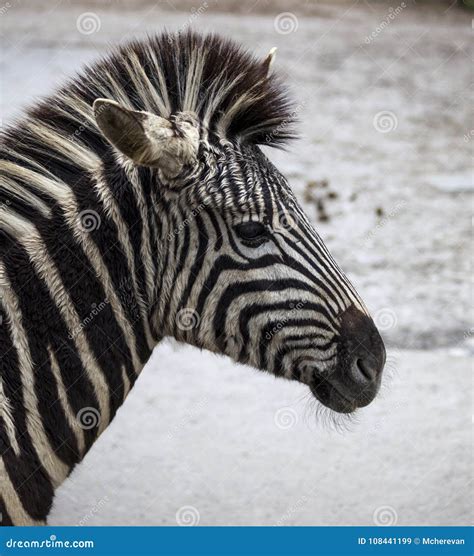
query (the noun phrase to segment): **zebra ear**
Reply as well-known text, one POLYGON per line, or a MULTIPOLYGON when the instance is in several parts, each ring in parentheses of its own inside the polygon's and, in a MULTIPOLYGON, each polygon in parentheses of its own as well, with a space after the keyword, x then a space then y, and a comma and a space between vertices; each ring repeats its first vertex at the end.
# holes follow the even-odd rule
POLYGON ((168 119, 163 118, 148 112, 130 110, 111 100, 105 99, 96 99, 93 105, 94 115, 98 126, 105 137, 112 145, 138 165, 158 168, 162 177, 167 181, 177 179, 185 167, 191 167, 196 164, 199 141, 199 131, 196 118, 192 114, 180 113, 168 119))
POLYGON ((277 47, 272 47, 274 48, 271 48, 267 56, 263 62, 262 65, 265 77, 267 77, 269 73, 275 59, 276 55, 277 47))

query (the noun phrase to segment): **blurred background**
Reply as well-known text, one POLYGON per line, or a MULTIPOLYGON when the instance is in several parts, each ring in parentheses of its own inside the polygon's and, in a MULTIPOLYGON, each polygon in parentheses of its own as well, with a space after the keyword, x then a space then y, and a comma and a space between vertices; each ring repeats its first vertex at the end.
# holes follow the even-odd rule
POLYGON ((274 70, 290 84, 300 120, 301 138, 285 152, 271 151, 267 153, 287 177, 332 254, 349 276, 370 309, 389 349, 383 390, 373 404, 337 426, 314 406, 303 385, 284 382, 219 357, 168 341, 158 346, 124 407, 82 463, 58 492, 50 521, 54 525, 452 525, 471 523, 472 356, 473 352, 471 256, 474 125, 472 115, 472 34, 474 13, 467 2, 344 0, 331 2, 267 0, 69 1, 2 0, 1 122, 10 123, 31 101, 48 93, 117 42, 167 29, 213 31, 236 40, 263 58, 272 46, 278 47, 274 70))

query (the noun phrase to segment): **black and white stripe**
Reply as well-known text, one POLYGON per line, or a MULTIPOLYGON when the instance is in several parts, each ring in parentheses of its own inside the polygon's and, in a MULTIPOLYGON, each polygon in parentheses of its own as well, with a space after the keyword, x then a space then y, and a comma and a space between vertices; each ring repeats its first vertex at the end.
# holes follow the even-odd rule
MULTIPOLYGON (((284 179, 259 149, 261 144, 277 146, 294 136, 292 108, 283 86, 269 70, 274 53, 261 62, 231 42, 218 37, 191 34, 165 35, 127 44, 89 68, 55 94, 32 107, 19 122, 3 131, 1 148, 0 217, 0 508, 3 524, 42 524, 47 518, 55 490, 112 419, 156 345, 165 335, 219 353, 278 375, 306 383, 323 403, 339 411, 350 411, 370 401, 378 388, 379 378, 364 385, 341 385, 347 362, 350 323, 365 331, 372 325, 362 302, 308 221, 284 179), (343 391, 345 404, 334 394, 343 391)), ((374 328, 365 341, 356 338, 380 364, 383 347, 374 328)))

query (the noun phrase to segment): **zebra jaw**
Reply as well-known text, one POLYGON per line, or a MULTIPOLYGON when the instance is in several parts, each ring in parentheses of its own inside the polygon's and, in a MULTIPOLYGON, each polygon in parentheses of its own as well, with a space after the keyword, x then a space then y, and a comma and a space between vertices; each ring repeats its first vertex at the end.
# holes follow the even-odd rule
POLYGON ((131 110, 112 100, 99 98, 94 101, 93 108, 94 114, 97 124, 105 137, 115 148, 132 160, 135 164, 157 168, 161 179, 166 183, 171 182, 181 176, 186 168, 193 168, 197 163, 197 156, 199 145, 199 125, 196 116, 190 112, 180 112, 167 119, 148 112, 131 110))

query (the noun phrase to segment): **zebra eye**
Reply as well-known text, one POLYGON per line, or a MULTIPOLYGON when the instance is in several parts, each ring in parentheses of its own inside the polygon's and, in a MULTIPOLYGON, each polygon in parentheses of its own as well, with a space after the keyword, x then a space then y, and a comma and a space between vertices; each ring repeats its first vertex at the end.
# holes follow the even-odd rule
POLYGON ((262 224, 258 222, 253 222, 249 221, 244 223, 239 224, 234 228, 238 237, 246 243, 257 244, 255 243, 261 244, 266 238, 266 227, 262 224))

